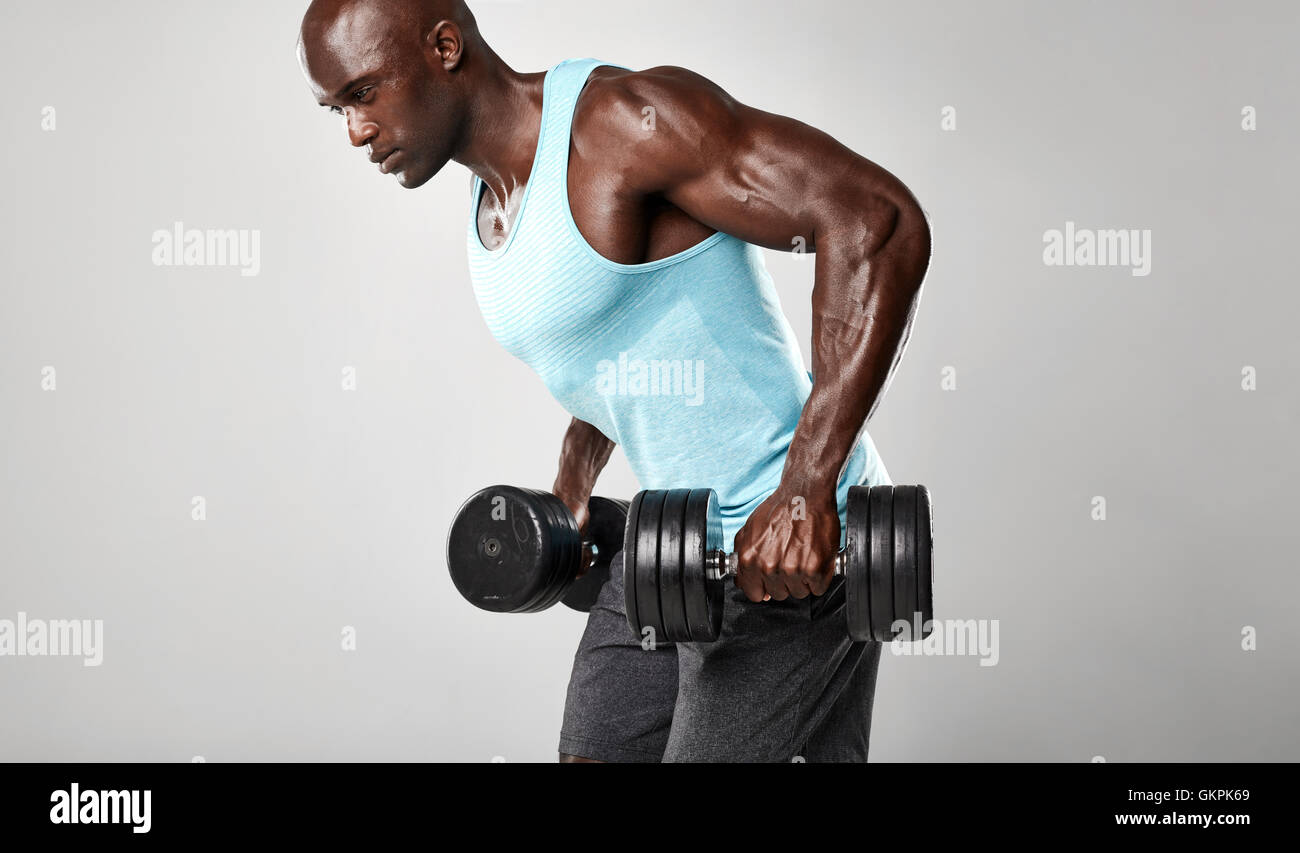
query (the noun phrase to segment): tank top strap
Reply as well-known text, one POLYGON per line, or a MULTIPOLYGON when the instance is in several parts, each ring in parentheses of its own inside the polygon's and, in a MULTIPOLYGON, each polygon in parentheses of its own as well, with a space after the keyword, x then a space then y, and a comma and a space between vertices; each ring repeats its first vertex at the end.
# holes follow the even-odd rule
POLYGON ((609 65, 621 68, 627 67, 589 57, 564 60, 552 68, 547 77, 544 97, 546 108, 540 138, 541 149, 536 163, 542 182, 553 187, 562 179, 567 180, 567 170, 572 124, 578 98, 593 70, 600 66, 609 65))

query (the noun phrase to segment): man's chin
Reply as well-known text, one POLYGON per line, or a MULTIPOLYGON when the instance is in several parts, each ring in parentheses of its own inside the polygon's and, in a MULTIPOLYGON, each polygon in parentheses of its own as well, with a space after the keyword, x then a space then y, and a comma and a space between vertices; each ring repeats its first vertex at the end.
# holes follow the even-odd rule
POLYGON ((394 173, 394 176, 401 187, 405 189, 416 189, 422 186, 434 176, 425 174, 416 168, 394 173))

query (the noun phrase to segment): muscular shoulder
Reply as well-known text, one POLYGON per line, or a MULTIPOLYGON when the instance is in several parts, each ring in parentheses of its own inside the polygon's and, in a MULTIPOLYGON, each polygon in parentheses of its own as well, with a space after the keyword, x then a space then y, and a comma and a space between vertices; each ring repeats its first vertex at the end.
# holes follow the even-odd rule
POLYGON ((721 88, 698 73, 676 66, 660 66, 636 72, 604 65, 593 71, 575 106, 572 136, 573 156, 618 176, 620 187, 630 191, 651 192, 698 173, 707 164, 720 158, 727 146, 734 143, 740 105, 721 88))

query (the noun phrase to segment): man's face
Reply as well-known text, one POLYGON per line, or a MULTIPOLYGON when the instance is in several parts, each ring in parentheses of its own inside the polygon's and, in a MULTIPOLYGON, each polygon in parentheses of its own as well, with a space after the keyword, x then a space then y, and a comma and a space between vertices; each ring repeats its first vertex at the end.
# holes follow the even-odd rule
POLYGON ((351 145, 364 148, 383 174, 395 174, 403 188, 414 189, 426 183, 452 158, 452 135, 449 130, 457 126, 450 77, 443 68, 441 56, 425 46, 415 24, 388 16, 368 4, 346 4, 331 20, 305 24, 299 47, 299 60, 317 101, 334 113, 344 116, 351 145))

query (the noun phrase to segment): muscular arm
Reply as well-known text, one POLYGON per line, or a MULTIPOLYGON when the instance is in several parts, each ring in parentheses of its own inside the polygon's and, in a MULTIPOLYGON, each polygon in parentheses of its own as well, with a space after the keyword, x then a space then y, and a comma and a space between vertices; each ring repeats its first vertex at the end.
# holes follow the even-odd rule
MULTIPOLYGON (((799 420, 773 507, 798 495, 812 508, 833 512, 835 543, 838 547, 837 481, 861 431, 878 406, 905 347, 931 254, 930 228, 919 203, 895 176, 822 132, 799 121, 743 105, 708 80, 683 68, 662 67, 608 78, 595 93, 604 133, 623 142, 610 148, 626 204, 662 197, 705 225, 766 248, 788 251, 800 247, 816 253, 812 337, 813 390, 799 420), (653 107, 653 130, 646 130, 645 107, 653 107)), ((784 549, 782 572, 803 576, 813 593, 828 585, 828 527, 809 534, 819 542, 815 548, 784 549)), ((741 581, 752 599, 762 598, 762 581, 741 581)), ((767 583, 767 592, 781 599, 785 590, 767 583)), ((746 558, 739 535, 737 545, 744 565, 746 558)), ((787 541, 801 536, 786 529, 787 541)), ((803 592, 790 585, 789 594, 803 592)))
POLYGON ((573 418, 563 440, 558 472, 552 492, 563 500, 578 521, 579 529, 585 533, 589 516, 588 503, 599 475, 611 457, 615 444, 595 427, 577 418, 573 418))

